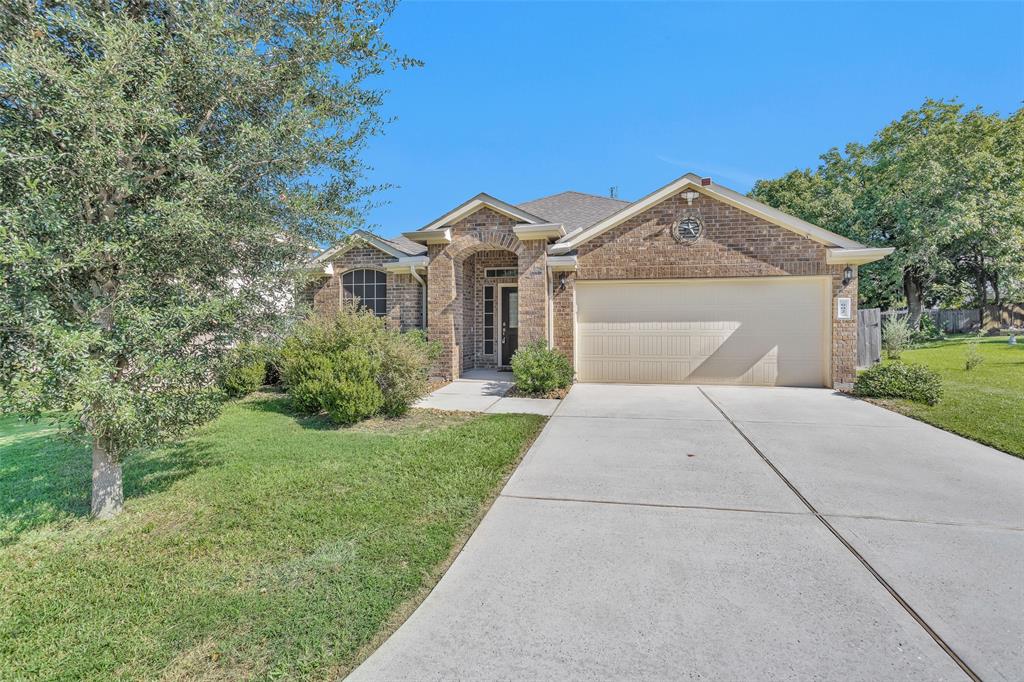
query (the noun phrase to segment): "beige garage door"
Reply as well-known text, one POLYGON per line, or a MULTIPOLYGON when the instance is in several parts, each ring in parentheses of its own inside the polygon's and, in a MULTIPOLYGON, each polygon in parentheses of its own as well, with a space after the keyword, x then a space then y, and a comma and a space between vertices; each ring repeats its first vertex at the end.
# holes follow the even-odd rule
POLYGON ((578 378, 585 382, 636 383, 692 383, 798 386, 824 386, 829 382, 830 309, 829 279, 820 277, 782 277, 721 280, 683 280, 640 282, 578 282, 576 291, 578 378))

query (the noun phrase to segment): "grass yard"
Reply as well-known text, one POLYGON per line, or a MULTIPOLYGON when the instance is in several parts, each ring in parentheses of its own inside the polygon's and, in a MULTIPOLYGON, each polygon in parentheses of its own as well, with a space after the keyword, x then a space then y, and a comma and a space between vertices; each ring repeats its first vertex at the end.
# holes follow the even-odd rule
POLYGON ((944 396, 935 407, 903 400, 872 400, 894 410, 1020 457, 1024 457, 1024 344, 1009 346, 1007 337, 988 337, 979 340, 979 349, 984 359, 983 364, 970 371, 964 369, 968 339, 961 337, 921 345, 903 353, 904 362, 924 364, 939 372, 943 378, 944 396))
POLYGON ((315 418, 295 418, 280 395, 263 394, 228 406, 222 416, 182 445, 137 456, 125 463, 127 512, 116 520, 102 524, 88 519, 89 457, 86 448, 57 440, 47 427, 0 421, 0 679, 232 679, 241 677, 322 679, 342 677, 435 583, 453 550, 463 540, 545 420, 533 415, 464 415, 417 411, 396 421, 377 420, 341 430, 315 418))

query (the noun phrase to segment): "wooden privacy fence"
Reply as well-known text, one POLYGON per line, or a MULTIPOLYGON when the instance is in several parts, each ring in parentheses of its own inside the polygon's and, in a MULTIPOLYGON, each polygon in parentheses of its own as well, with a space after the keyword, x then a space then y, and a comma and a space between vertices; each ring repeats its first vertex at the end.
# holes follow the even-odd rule
MULTIPOLYGON (((991 335, 1005 329, 1024 329, 1024 304, 1005 304, 1001 306, 985 306, 983 322, 981 312, 977 309, 958 310, 954 309, 933 309, 923 311, 923 315, 928 315, 943 333, 950 334, 975 332, 982 328, 991 335)), ((877 309, 858 309, 857 368, 868 367, 879 362, 881 358, 881 327, 883 322, 894 316, 902 317, 907 315, 907 309, 882 312, 877 309)))
MULTIPOLYGON (((935 309, 925 310, 921 313, 930 317, 941 331, 947 334, 972 333, 982 329, 990 333, 996 333, 1000 330, 1010 328, 1024 328, 1024 304, 1015 304, 992 305, 984 307, 984 317, 979 309, 935 309)), ((906 316, 907 309, 883 311, 881 315, 883 322, 891 316, 906 316)))
POLYGON ((880 309, 858 309, 857 362, 858 368, 868 367, 879 362, 881 357, 881 316, 880 309))
MULTIPOLYGON (((983 318, 979 309, 932 309, 922 311, 922 315, 928 315, 943 333, 950 334, 978 332, 981 328, 990 333, 995 333, 1002 329, 1024 327, 1024 304, 1005 304, 1000 306, 985 306, 983 318)), ((881 315, 883 322, 893 316, 907 316, 907 309, 884 311, 881 315)))
POLYGON ((984 329, 988 332, 996 332, 1003 329, 1013 328, 1018 329, 1024 328, 1024 304, 1005 304, 1001 306, 990 306, 986 307, 985 312, 984 329))
MULTIPOLYGON (((931 309, 922 311, 922 317, 928 316, 943 333, 950 334, 976 332, 980 327, 980 313, 978 309, 959 310, 955 309, 931 309)), ((904 317, 908 314, 906 309, 892 310, 881 313, 882 320, 884 321, 894 316, 904 317)))

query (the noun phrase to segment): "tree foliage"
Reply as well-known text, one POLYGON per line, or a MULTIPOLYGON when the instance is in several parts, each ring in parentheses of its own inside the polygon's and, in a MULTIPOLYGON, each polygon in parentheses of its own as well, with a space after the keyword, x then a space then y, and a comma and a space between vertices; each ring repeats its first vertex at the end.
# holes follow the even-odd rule
POLYGON ((822 156, 818 168, 792 171, 781 178, 756 182, 751 196, 868 245, 896 247, 894 255, 861 268, 860 289, 863 304, 888 307, 904 301, 910 308, 912 326, 916 328, 923 303, 987 303, 991 294, 997 302, 1024 286, 1021 252, 1024 247, 1024 109, 1004 118, 977 110, 965 111, 960 103, 930 100, 884 127, 868 144, 850 143, 841 151, 834 147, 822 156))
MULTIPOLYGON (((48 411, 67 416, 69 426, 88 435, 100 457, 120 477, 119 460, 133 449, 173 437, 214 414, 219 400, 212 369, 230 344, 271 330, 283 317, 296 268, 304 262, 311 244, 332 241, 359 219, 372 187, 364 186, 359 154, 366 139, 380 129, 381 93, 366 82, 387 69, 413 63, 395 54, 380 32, 393 7, 389 0, 283 2, 279 1, 71 1, 6 3, 0 10, 0 409, 34 417, 48 411)), ((108 500, 107 510, 117 511, 119 499, 108 500)))

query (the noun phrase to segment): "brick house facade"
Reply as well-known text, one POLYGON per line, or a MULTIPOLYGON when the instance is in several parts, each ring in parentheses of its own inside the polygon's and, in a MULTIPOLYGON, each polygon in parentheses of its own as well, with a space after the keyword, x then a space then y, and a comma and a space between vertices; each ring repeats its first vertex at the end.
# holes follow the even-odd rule
POLYGON ((569 192, 515 206, 480 194, 423 228, 389 241, 364 232, 316 259, 326 272, 312 296, 315 309, 328 314, 348 297, 342 277, 357 268, 387 272, 387 319, 402 330, 425 326, 429 337, 440 341, 444 350, 434 372, 451 379, 474 367, 499 368, 514 346, 541 340, 572 360, 582 380, 616 381, 707 380, 707 367, 717 367, 713 382, 849 386, 855 377, 856 339, 857 265, 884 257, 890 250, 865 247, 690 174, 633 203, 569 192), (680 236, 679 223, 688 218, 700 234, 680 236), (752 336, 758 340, 756 353, 738 341, 752 336), (732 301, 717 314, 713 300, 732 301))

